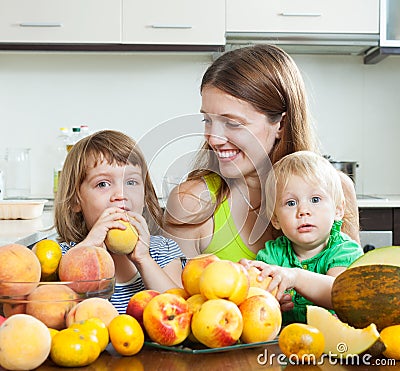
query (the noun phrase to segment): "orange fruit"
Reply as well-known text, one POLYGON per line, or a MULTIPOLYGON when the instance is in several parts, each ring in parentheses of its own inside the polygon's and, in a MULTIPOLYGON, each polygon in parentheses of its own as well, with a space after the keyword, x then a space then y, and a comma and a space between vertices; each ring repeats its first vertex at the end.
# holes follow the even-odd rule
POLYGON ((46 239, 40 241, 35 244, 32 250, 38 258, 41 266, 41 277, 42 281, 53 281, 57 280, 57 272, 58 268, 62 255, 62 249, 56 241, 46 239))
POLYGON ((95 361, 100 356, 100 347, 96 340, 92 339, 88 333, 75 328, 66 328, 53 336, 50 354, 51 359, 59 366, 66 367, 79 367, 88 365, 95 361))
POLYGON ((144 333, 138 321, 133 317, 129 315, 125 314, 121 314, 114 318, 110 323, 108 327, 109 332, 110 340, 115 350, 120 354, 126 356, 130 356, 138 353, 141 349, 144 343, 144 333))
POLYGON ((384 352, 383 350, 383 355, 388 358, 391 358, 396 360, 400 360, 400 341, 399 343, 400 335, 400 325, 395 325, 389 326, 383 329, 380 333, 380 338, 386 348, 384 352))
POLYGON ((292 361, 297 361, 301 363, 306 363, 313 360, 313 358, 318 359, 324 351, 325 341, 323 334, 315 327, 301 323, 292 323, 282 329, 281 334, 280 332, 278 343, 282 353, 292 361))
POLYGON ((69 328, 75 328, 79 329, 84 332, 87 332, 92 335, 96 338, 100 348, 101 352, 106 348, 109 342, 109 336, 108 329, 104 322, 99 318, 93 317, 87 319, 83 321, 77 322, 69 326, 69 328))

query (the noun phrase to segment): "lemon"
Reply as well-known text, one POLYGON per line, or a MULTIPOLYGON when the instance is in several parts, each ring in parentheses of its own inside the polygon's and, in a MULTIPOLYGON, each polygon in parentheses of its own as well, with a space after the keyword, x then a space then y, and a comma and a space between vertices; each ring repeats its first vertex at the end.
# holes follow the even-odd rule
POLYGON ((62 250, 58 243, 52 240, 45 239, 40 241, 35 244, 32 250, 38 258, 41 266, 41 277, 42 281, 53 281, 57 280, 57 274, 59 263, 61 259, 62 255, 62 250))
POLYGON ((87 332, 92 335, 96 338, 99 345, 101 351, 105 350, 109 342, 109 334, 108 329, 104 322, 100 319, 96 317, 92 317, 87 319, 83 321, 77 322, 69 326, 69 328, 75 328, 79 329, 84 332, 87 332))
POLYGON ((315 327, 301 323, 292 323, 283 328, 279 336, 278 344, 283 354, 294 362, 297 361, 301 363, 306 363, 312 360, 313 358, 318 359, 324 351, 325 341, 323 334, 315 327))
POLYGON ((380 333, 380 339, 384 344, 386 348, 382 355, 388 358, 392 358, 396 360, 400 360, 400 341, 399 343, 400 335, 400 325, 394 325, 384 328, 380 333))
POLYGON ((114 348, 120 355, 129 356, 134 355, 140 351, 143 346, 144 342, 144 333, 138 321, 133 317, 129 315, 125 314, 121 314, 114 318, 110 323, 108 327, 110 339, 112 344, 114 348))
POLYGON ((89 334, 78 329, 68 328, 58 332, 58 333, 53 336, 52 341, 50 355, 51 359, 59 366, 66 367, 79 367, 88 365, 95 361, 100 356, 100 346, 89 334))

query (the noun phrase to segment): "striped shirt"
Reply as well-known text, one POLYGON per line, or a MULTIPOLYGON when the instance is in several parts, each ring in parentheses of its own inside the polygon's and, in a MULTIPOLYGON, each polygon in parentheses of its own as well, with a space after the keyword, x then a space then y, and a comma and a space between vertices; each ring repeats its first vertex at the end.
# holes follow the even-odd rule
MULTIPOLYGON (((150 236, 150 244, 149 253, 153 260, 162 268, 163 268, 176 258, 183 258, 184 256, 179 246, 174 240, 166 238, 162 236, 150 236)), ((139 271, 130 281, 122 283, 116 283, 115 285, 114 292, 110 299, 111 302, 116 308, 120 314, 126 314, 126 308, 131 297, 138 292, 146 289, 139 273, 139 271)), ((69 245, 63 241, 60 245, 64 254, 67 250, 75 245, 73 242, 69 245)))

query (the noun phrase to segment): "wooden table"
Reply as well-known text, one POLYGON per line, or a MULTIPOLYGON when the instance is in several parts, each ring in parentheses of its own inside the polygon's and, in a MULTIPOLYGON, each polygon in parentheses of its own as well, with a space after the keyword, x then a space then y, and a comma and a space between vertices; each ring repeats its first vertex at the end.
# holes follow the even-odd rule
POLYGON ((157 349, 146 346, 135 356, 127 357, 119 356, 110 345, 106 351, 102 353, 98 360, 86 367, 74 368, 62 368, 55 366, 51 361, 47 361, 35 370, 46 371, 66 370, 85 371, 162 371, 201 371, 222 371, 226 370, 233 371, 239 371, 263 370, 278 371, 282 370, 289 371, 323 371, 370 370, 391 371, 400 370, 400 362, 396 365, 382 365, 383 362, 387 362, 386 358, 370 359, 371 365, 362 365, 358 366, 350 365, 341 365, 338 361, 335 365, 325 360, 321 365, 284 365, 284 358, 281 354, 278 345, 269 345, 255 348, 239 349, 232 351, 203 354, 189 354, 157 349), (278 361, 277 355, 281 356, 278 361), (379 365, 373 363, 379 362, 379 365))

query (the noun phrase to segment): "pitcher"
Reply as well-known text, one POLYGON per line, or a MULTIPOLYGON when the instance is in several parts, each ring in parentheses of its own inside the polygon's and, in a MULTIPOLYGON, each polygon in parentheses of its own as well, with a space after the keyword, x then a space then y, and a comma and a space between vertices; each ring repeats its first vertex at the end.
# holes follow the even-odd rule
POLYGON ((5 177, 5 197, 10 198, 25 198, 29 196, 31 192, 30 171, 30 160, 29 156, 30 148, 6 148, 5 155, 6 164, 5 177))

